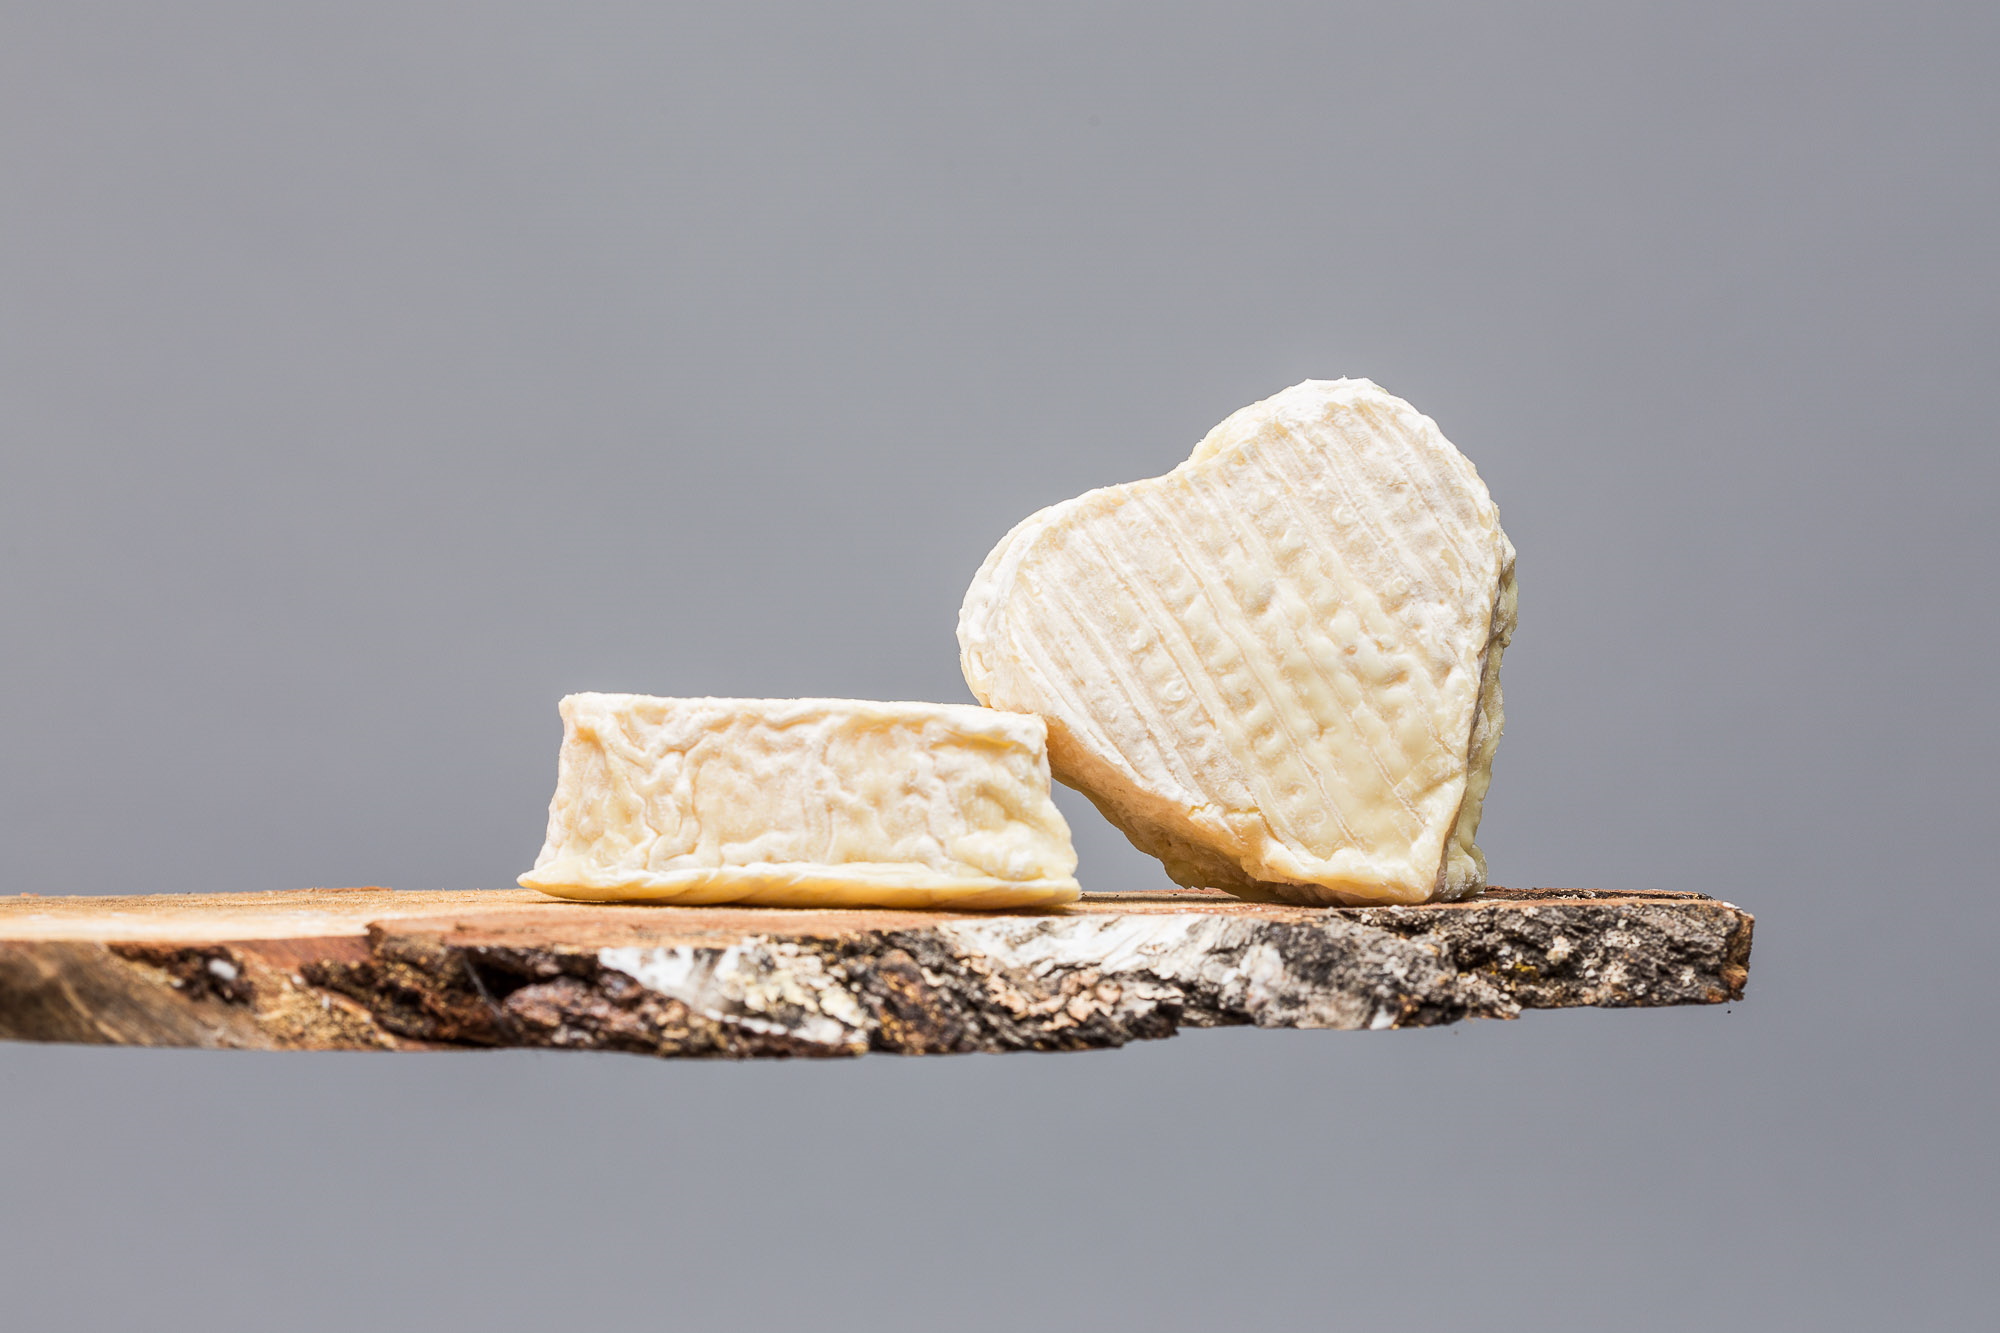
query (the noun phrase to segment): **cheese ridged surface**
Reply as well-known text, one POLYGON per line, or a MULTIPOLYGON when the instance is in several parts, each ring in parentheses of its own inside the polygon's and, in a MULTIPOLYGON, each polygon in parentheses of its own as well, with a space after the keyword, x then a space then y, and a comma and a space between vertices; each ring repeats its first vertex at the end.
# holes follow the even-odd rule
POLYGON ((560 708, 565 728, 545 847, 521 885, 564 898, 776 905, 999 908, 1048 905, 1076 898, 1075 857, 1067 826, 1051 801, 1045 725, 1035 716, 963 705, 806 699, 746 700, 585 693, 565 697, 560 708))
POLYGON ((959 630, 965 679, 985 704, 1045 717, 1055 776, 1081 790, 1180 883, 1293 902, 1413 902, 1463 896, 1484 886, 1485 866, 1473 841, 1501 726, 1499 658, 1514 625, 1513 551, 1477 471, 1420 412, 1365 380, 1309 381, 1229 416, 1169 475, 1091 492, 1027 518, 991 552, 966 595, 959 630))

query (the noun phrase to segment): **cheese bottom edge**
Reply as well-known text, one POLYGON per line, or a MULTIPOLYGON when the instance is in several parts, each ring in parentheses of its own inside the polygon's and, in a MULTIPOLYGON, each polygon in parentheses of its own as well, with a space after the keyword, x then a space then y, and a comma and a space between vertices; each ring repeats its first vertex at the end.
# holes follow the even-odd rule
POLYGON ((519 876, 518 884, 561 899, 600 902, 642 902, 689 905, 748 905, 790 907, 962 908, 975 910, 1053 906, 1075 901, 1082 891, 1075 878, 1019 880, 978 877, 927 877, 911 875, 906 867, 857 867, 850 873, 831 868, 764 865, 705 868, 636 877, 564 867, 558 864, 519 876))

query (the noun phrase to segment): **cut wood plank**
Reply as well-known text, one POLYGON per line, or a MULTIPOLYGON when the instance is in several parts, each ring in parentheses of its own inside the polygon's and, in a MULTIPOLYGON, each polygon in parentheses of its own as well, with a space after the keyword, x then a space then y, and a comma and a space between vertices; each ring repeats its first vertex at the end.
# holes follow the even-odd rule
POLYGON ((262 1049, 433 1049, 520 1046, 729 1057, 1084 1049, 1170 1035, 1183 1025, 1393 1029, 1518 1014, 1523 1008, 1717 1003, 1742 997, 1754 920, 1732 904, 1689 893, 1493 889, 1468 902, 1404 907, 1314 908, 1248 903, 1208 890, 1090 895, 1065 909, 1013 914, 604 905, 557 901, 529 891, 412 892, 362 888, 242 894, 0 898, 0 1039, 262 1049))

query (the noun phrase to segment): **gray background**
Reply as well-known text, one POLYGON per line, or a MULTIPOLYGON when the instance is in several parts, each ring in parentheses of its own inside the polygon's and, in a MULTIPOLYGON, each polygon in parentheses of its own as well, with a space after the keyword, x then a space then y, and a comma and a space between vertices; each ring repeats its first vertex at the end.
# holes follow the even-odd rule
MULTIPOLYGON (((1509 724, 1483 838, 1499 883, 1698 888, 1759 915, 1750 999, 1729 1009, 1573 1014, 1398 1035, 1213 1032, 1111 1054, 722 1067, 555 1055, 297 1056, 0 1047, 0 1310, 8 1327, 638 1327, 1948 1329, 1983 1323, 1997 1291, 1992 999, 1994 446, 2000 26, 1994 6, 1157 7, 8 5, 0 10, 0 815, 10 892, 93 893, 384 883, 406 888, 506 886, 537 850, 566 690, 965 699, 952 635, 960 592, 986 550, 1019 516, 1088 487, 1163 472, 1226 412, 1307 376, 1369 375, 1433 415, 1483 470, 1522 555, 1522 627, 1505 669, 1509 724)), ((1066 799, 1091 888, 1163 882, 1077 799, 1066 799)))

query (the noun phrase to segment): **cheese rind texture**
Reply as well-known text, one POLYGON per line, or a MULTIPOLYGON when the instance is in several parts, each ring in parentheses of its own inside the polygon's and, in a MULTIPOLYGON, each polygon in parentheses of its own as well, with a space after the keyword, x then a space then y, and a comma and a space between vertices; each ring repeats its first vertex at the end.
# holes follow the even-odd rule
POLYGON ((1404 903, 1464 897, 1485 885, 1485 862, 1474 841, 1503 720, 1498 667, 1515 622, 1514 552, 1479 474, 1425 415, 1366 380, 1308 381, 1228 416, 1168 475, 1093 491, 1029 516, 992 550, 966 593, 959 624, 963 671, 975 696, 992 707, 1044 716, 1055 777, 1077 788, 1182 885, 1221 888, 1245 897, 1310 904, 1404 903))
POLYGON ((1068 825, 1051 801, 1045 726, 1038 717, 971 706, 813 699, 753 700, 582 693, 560 701, 565 730, 545 846, 520 885, 572 899, 815 906, 1014 908, 1064 903, 1079 896, 1068 825))

